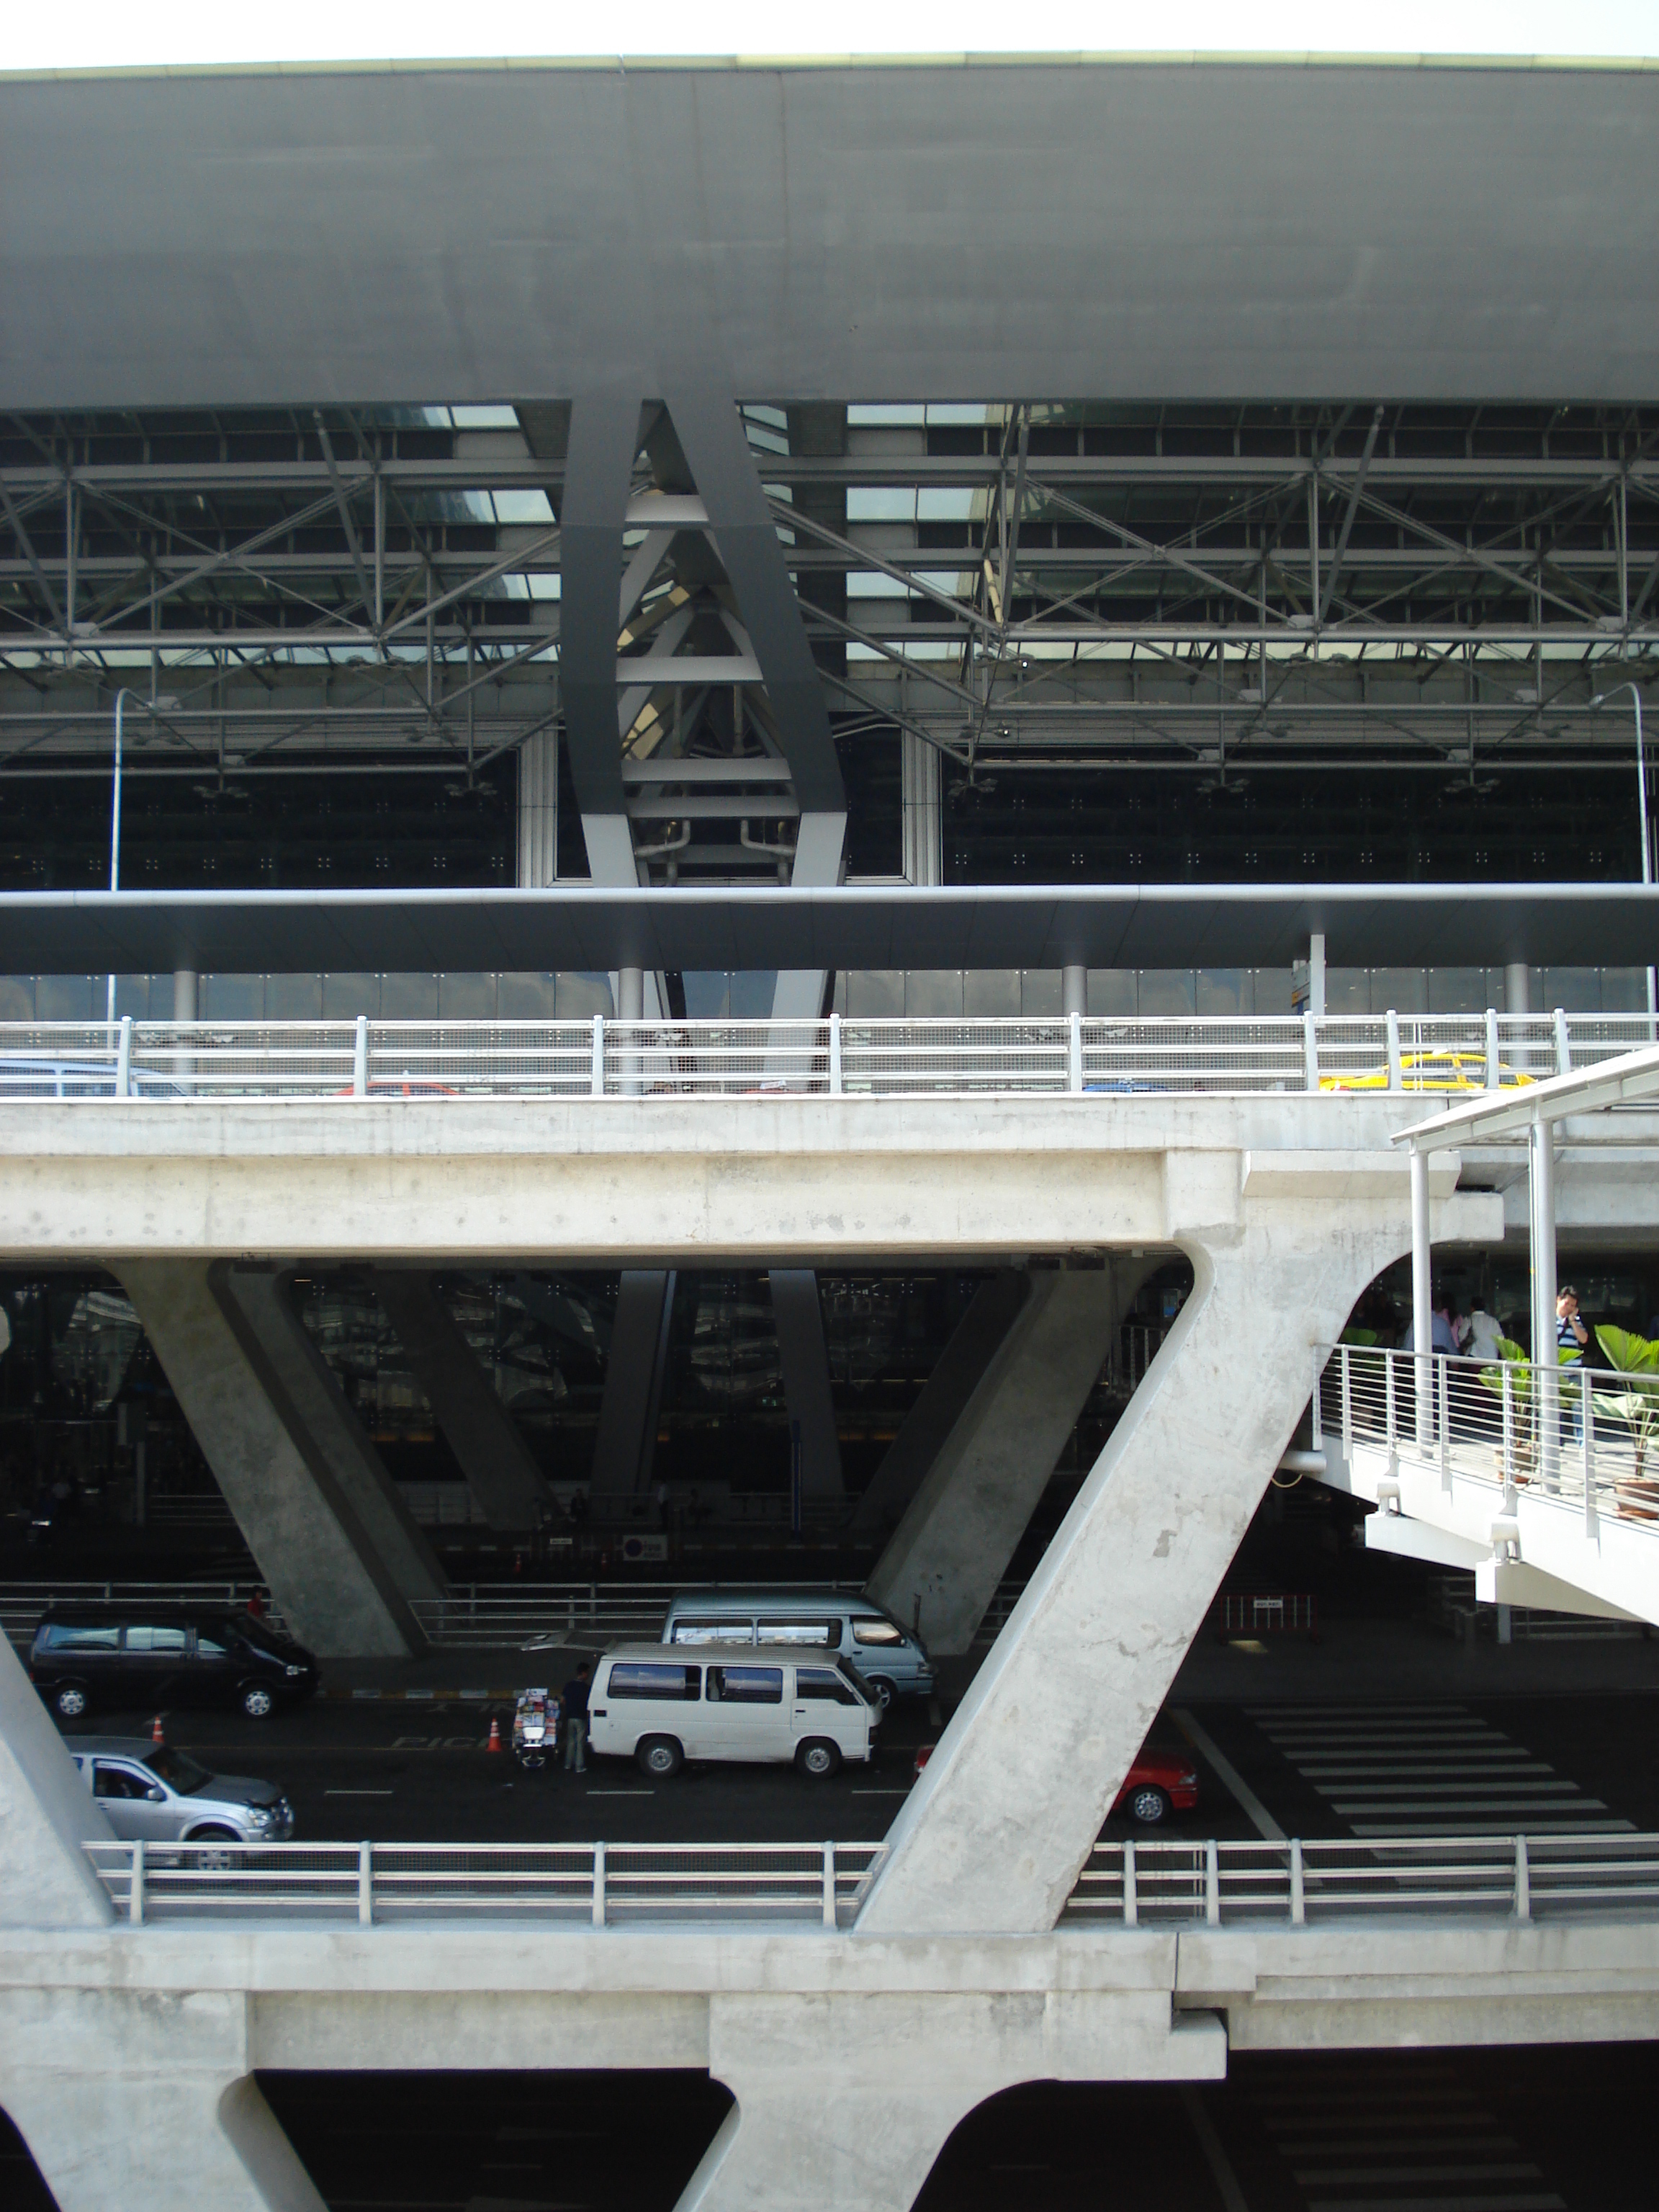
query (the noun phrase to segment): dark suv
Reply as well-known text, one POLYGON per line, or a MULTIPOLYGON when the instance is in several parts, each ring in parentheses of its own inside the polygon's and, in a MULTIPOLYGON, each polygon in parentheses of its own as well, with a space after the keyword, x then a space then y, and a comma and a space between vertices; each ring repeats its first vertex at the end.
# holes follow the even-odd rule
POLYGON ((94 1706, 144 1711, 187 1705, 232 1705, 251 1718, 265 1718, 279 1705, 308 1697, 317 1687, 318 1668, 311 1655, 248 1613, 155 1612, 117 1607, 54 1607, 43 1617, 36 1631, 28 1662, 31 1679, 60 1720, 78 1720, 94 1706))

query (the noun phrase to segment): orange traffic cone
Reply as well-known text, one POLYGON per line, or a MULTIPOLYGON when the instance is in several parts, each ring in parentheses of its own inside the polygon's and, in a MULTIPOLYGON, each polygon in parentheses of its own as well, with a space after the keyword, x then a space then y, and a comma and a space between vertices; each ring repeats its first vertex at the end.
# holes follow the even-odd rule
POLYGON ((487 1752, 494 1753, 501 1753, 503 1747, 501 1735, 499 1721, 492 1717, 489 1735, 485 1747, 487 1752))
POLYGON ((158 1746, 164 1742, 163 1722, 161 1715, 157 1713, 153 1721, 151 1734, 151 1742, 158 1746))

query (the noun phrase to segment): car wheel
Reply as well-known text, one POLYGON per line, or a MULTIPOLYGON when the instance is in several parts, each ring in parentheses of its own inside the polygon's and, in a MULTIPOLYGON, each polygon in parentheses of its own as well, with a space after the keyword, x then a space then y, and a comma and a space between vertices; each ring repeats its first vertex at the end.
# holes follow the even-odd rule
POLYGON ((271 1690, 261 1684, 254 1683, 244 1686, 239 1695, 240 1706, 245 1716, 252 1719, 259 1720, 269 1717, 274 1711, 276 1701, 271 1690))
POLYGON ((188 1864, 193 1870, 202 1872, 228 1872, 235 1863, 231 1851, 223 1846, 239 1844, 243 1840, 234 1831, 222 1826, 209 1826, 197 1832, 188 1839, 195 1848, 190 1854, 188 1864))
POLYGON ((896 1686, 888 1677, 876 1675, 869 1678, 866 1686, 884 1714, 894 1703, 897 1694, 896 1686))
POLYGON ((88 1711, 89 1700, 85 1687, 76 1683, 65 1683, 61 1685, 53 1695, 52 1707, 60 1719, 75 1720, 83 1717, 88 1711))
POLYGON ((815 1779, 832 1776, 842 1764, 841 1753, 834 1743, 825 1739, 808 1739, 799 1747, 794 1764, 801 1773, 815 1779))
POLYGON ((676 1774, 684 1764, 684 1753, 680 1742, 670 1736, 651 1736, 641 1742, 636 1750, 636 1761, 642 1771, 653 1778, 667 1778, 676 1774))
POLYGON ((1129 1800, 1128 1808, 1132 1819, 1141 1826, 1158 1825, 1166 1819, 1170 1811, 1170 1800, 1162 1790, 1152 1785, 1135 1790, 1129 1800))

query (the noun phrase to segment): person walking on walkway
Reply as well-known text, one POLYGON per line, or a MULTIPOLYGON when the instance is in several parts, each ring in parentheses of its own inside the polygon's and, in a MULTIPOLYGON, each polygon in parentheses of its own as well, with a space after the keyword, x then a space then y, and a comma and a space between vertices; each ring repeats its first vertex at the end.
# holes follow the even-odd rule
MULTIPOLYGON (((1556 1304, 1557 1357, 1560 1364, 1588 1370, 1592 1343, 1589 1329, 1581 1316, 1577 1291, 1570 1285, 1560 1286, 1556 1304)), ((1569 1441, 1576 1446, 1582 1441, 1583 1381, 1581 1376, 1576 1385, 1567 1383, 1561 1394, 1567 1409, 1569 1441)))
POLYGON ((562 1695, 562 1711, 564 1732, 564 1761, 566 1771, 581 1774, 586 1771, 586 1752, 589 1723, 590 1668, 586 1661, 578 1664, 574 1676, 565 1683, 562 1695))

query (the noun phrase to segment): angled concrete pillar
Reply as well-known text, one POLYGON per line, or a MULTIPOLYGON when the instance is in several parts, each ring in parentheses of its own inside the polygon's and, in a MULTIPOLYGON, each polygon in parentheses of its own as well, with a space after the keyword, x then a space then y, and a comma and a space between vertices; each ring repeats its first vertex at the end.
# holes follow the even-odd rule
POLYGON ((945 1656, 967 1651, 1109 1352, 1113 1333, 1149 1268, 1148 1262, 1124 1261, 1097 1270, 1034 1270, 1025 1298, 926 1474, 867 1584, 868 1595, 900 1619, 916 1624, 933 1653, 945 1656))
POLYGON ((410 1600, 442 1595, 444 1578, 298 1319, 274 1270, 234 1270, 221 1261, 125 1261, 115 1267, 164 1372, 274 1596, 300 1640, 324 1656, 405 1656, 425 1647, 410 1600))
POLYGON ((809 1269, 772 1269, 769 1280, 788 1413, 792 1426, 799 1423, 801 1445, 801 1492, 804 1502, 816 1504, 839 1504, 845 1493, 817 1275, 809 1269))
POLYGON ((590 1494, 594 1499, 632 1496, 647 1488, 654 1449, 675 1280, 674 1270, 627 1270, 622 1274, 616 1316, 612 1326, 590 1483, 590 1494))
POLYGON ((1191 1256, 1195 1288, 889 1833, 891 1850, 859 1919, 860 1933, 1036 1930, 1053 1927, 1133 1757, 1169 1689, 1310 1394, 1315 1346, 1334 1342, 1361 1291, 1410 1241, 1404 1167, 1385 1161, 1316 1170, 1294 1156, 1280 1171, 1269 1156, 1170 1153, 1164 1169, 1168 1236, 1191 1256))
POLYGON ((937 1459, 1029 1295, 1030 1276, 1024 1268, 1000 1268, 981 1284, 947 1342, 921 1395, 904 1419, 849 1522, 849 1534, 878 1538, 895 1529, 928 1471, 937 1459))
POLYGON ((168 1991, 50 1986, 0 1995, 0 2101, 20 2130, 61 2212, 123 2212, 176 2203, 186 2172, 190 2202, 215 2212, 326 2212, 326 2208, 258 2087, 249 2062, 253 1999, 240 1988, 168 1991))
POLYGON ((375 1272, 375 1288, 413 1372, 486 1520, 497 1529, 531 1529, 537 1527, 550 1496, 544 1477, 492 1383, 425 1272, 385 1267, 375 1272))
POLYGON ((113 1841, 109 1824, 74 1767, 62 1738, 7 1637, 0 1633, 0 1926, 46 1928, 98 1927, 113 1917, 105 1892, 82 1848, 84 1843, 113 1841))

